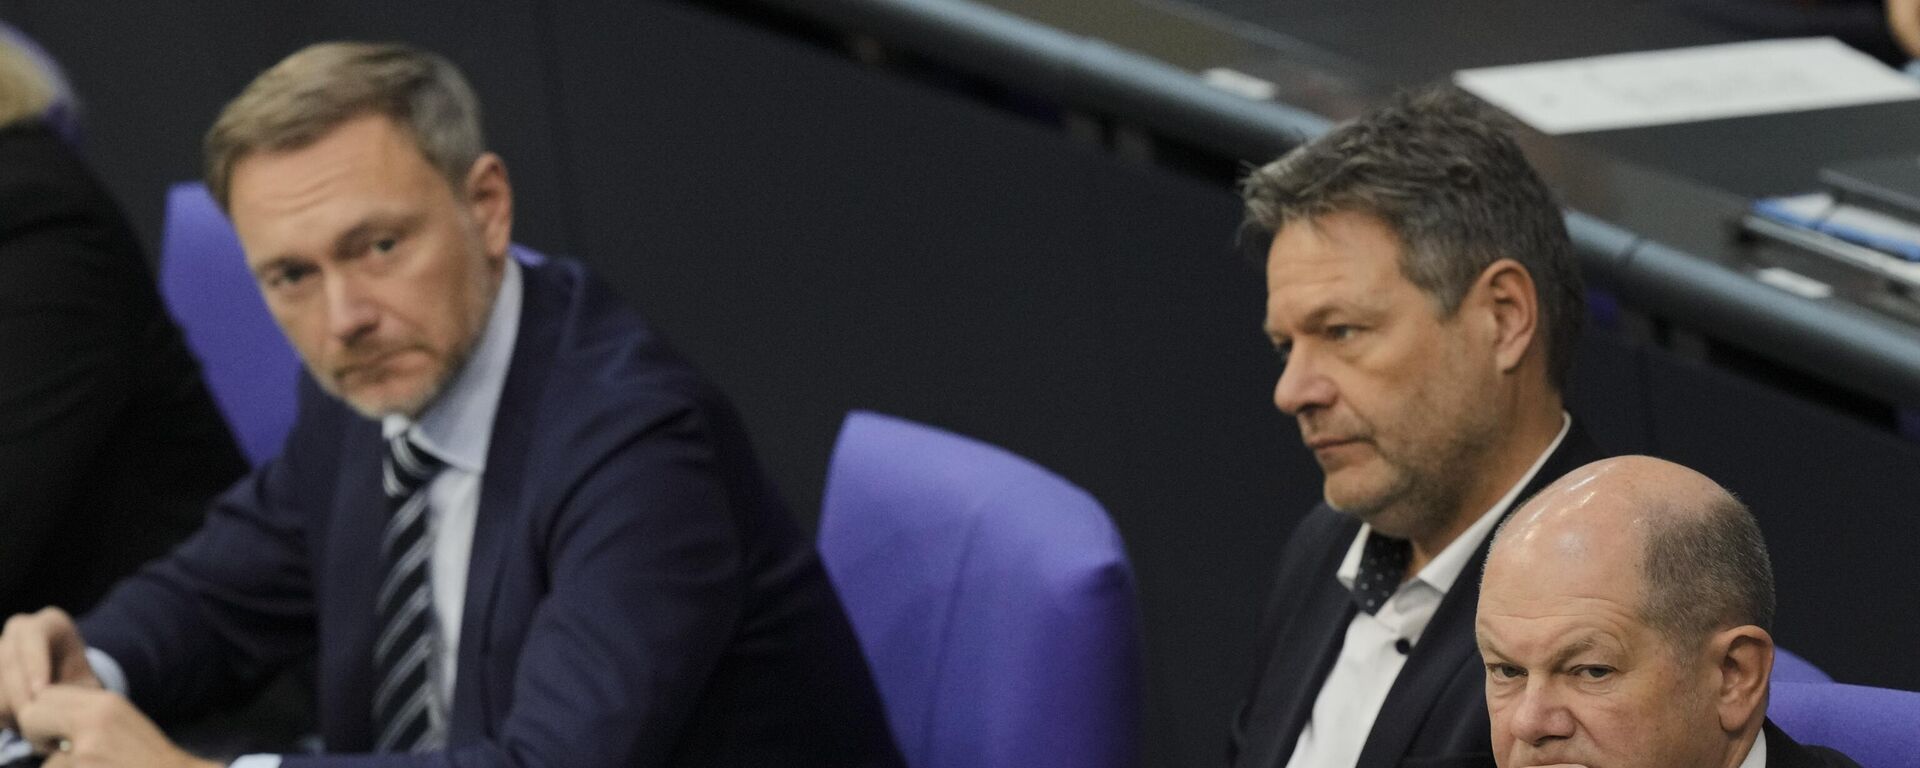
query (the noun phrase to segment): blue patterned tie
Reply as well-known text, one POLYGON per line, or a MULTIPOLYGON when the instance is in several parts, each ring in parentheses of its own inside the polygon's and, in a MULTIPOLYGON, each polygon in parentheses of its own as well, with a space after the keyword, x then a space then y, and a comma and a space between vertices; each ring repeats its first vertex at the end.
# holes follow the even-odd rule
POLYGON ((438 661, 440 645, 428 571, 433 542, 429 532, 427 484, 445 465, 400 435, 389 439, 382 477, 389 513, 380 551, 386 572, 375 601, 380 630, 374 650, 374 668, 379 685, 373 700, 374 723, 378 733, 377 752, 413 752, 439 749, 445 745, 445 707, 430 671, 438 661))
POLYGON ((1372 616, 1397 591, 1411 558, 1411 545, 1407 540, 1392 538, 1371 530, 1363 548, 1360 566, 1353 588, 1353 598, 1360 609, 1372 616))

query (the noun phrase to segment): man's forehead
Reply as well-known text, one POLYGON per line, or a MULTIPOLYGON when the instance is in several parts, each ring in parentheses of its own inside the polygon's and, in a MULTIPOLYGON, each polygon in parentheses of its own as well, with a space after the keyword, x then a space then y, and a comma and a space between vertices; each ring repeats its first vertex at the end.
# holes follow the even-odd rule
MULTIPOLYGON (((1290 224, 1278 232, 1269 247, 1264 271, 1270 297, 1280 293, 1299 301, 1312 299, 1316 294, 1346 292, 1350 300, 1370 300, 1381 305, 1427 296, 1407 275, 1398 239, 1382 224, 1358 214, 1348 214, 1342 220, 1303 221, 1290 224)), ((1298 310, 1303 314, 1313 308, 1298 310)))
POLYGON ((1348 211, 1338 211, 1315 217, 1294 219, 1277 228, 1268 245, 1268 269, 1327 262, 1352 266, 1373 266, 1376 262, 1397 265, 1402 246, 1398 235, 1384 222, 1368 214, 1348 211))
POLYGON ((1639 570, 1640 554, 1631 534, 1610 530, 1594 521, 1580 521, 1567 526, 1538 526, 1503 532, 1484 568, 1482 599, 1551 606, 1557 601, 1599 599, 1630 604, 1638 600, 1641 578, 1639 570))
POLYGON ((1632 640, 1627 636, 1634 628, 1626 616, 1597 614, 1586 616, 1535 617, 1531 619, 1496 614, 1480 616, 1476 622, 1476 642, 1482 652, 1513 660, 1543 663, 1562 662, 1579 655, 1596 652, 1615 653, 1627 651, 1632 640))
POLYGON ((371 116, 350 121, 332 130, 318 140, 295 149, 250 153, 235 164, 232 174, 230 211, 237 225, 250 215, 271 217, 275 214, 302 210, 319 203, 373 209, 398 205, 434 193, 431 184, 439 179, 406 137, 385 125, 385 117, 371 116))

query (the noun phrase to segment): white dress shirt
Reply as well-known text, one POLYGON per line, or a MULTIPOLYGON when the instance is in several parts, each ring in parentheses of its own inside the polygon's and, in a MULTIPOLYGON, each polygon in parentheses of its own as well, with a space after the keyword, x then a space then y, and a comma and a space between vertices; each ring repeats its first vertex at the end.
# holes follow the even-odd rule
MULTIPOLYGON (((1503 497, 1404 584, 1373 614, 1356 610, 1334 664, 1320 690, 1288 764, 1289 768, 1327 768, 1356 765, 1381 707, 1408 656, 1399 648, 1412 648, 1477 549, 1567 435, 1572 420, 1564 411, 1562 428, 1553 441, 1503 497)), ((1363 524, 1335 575, 1350 592, 1357 577, 1363 548, 1372 528, 1363 524)))
POLYGON ((1767 763, 1766 756, 1766 738, 1764 728, 1757 735, 1746 756, 1737 768, 1765 768, 1767 763))

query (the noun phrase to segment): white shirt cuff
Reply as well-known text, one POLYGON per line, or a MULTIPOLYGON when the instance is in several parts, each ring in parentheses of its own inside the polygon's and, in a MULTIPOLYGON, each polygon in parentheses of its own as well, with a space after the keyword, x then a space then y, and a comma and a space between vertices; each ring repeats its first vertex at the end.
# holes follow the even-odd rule
POLYGON ((239 757, 230 764, 228 768, 279 768, 282 759, 279 755, 265 754, 252 754, 239 757))
POLYGON ((33 753, 32 745, 19 737, 10 729, 0 730, 0 765, 27 759, 33 753))
MULTIPOLYGON (((95 676, 105 688, 123 696, 127 696, 127 683, 123 669, 111 656, 100 650, 90 647, 85 650, 87 660, 95 676)), ((32 745, 22 739, 11 729, 0 730, 0 765, 23 759, 32 754, 32 745)), ((241 767, 246 768, 278 768, 277 758, 274 762, 241 767)))
POLYGON ((121 666, 108 654, 96 648, 88 647, 85 651, 86 657, 94 675, 105 689, 126 697, 130 697, 126 676, 121 666))

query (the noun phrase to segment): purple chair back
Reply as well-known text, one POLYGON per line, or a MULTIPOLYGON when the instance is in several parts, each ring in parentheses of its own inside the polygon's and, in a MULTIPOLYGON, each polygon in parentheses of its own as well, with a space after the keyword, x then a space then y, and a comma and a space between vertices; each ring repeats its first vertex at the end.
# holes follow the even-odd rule
POLYGON ((255 467, 278 454, 293 421, 300 362, 266 308, 231 224, 202 183, 182 183, 171 186, 167 199, 160 268, 160 288, 168 306, 201 364, 204 378, 244 454, 255 467))
POLYGON ((1771 677, 1772 682, 1817 683, 1833 683, 1832 677, 1804 658, 1785 649, 1776 646, 1774 664, 1771 677))
POLYGON ((893 417, 856 411, 845 421, 831 463, 821 522, 820 549, 875 675, 893 731, 910 768, 1116 768, 1136 764, 1141 701, 1139 640, 1131 573, 1120 538, 1100 505, 1087 493, 1030 462, 989 445, 893 417))
POLYGON ((1798 742, 1829 747, 1849 756, 1864 768, 1912 768, 1920 765, 1920 693, 1835 683, 1807 683, 1777 682, 1772 685, 1768 718, 1798 742))

